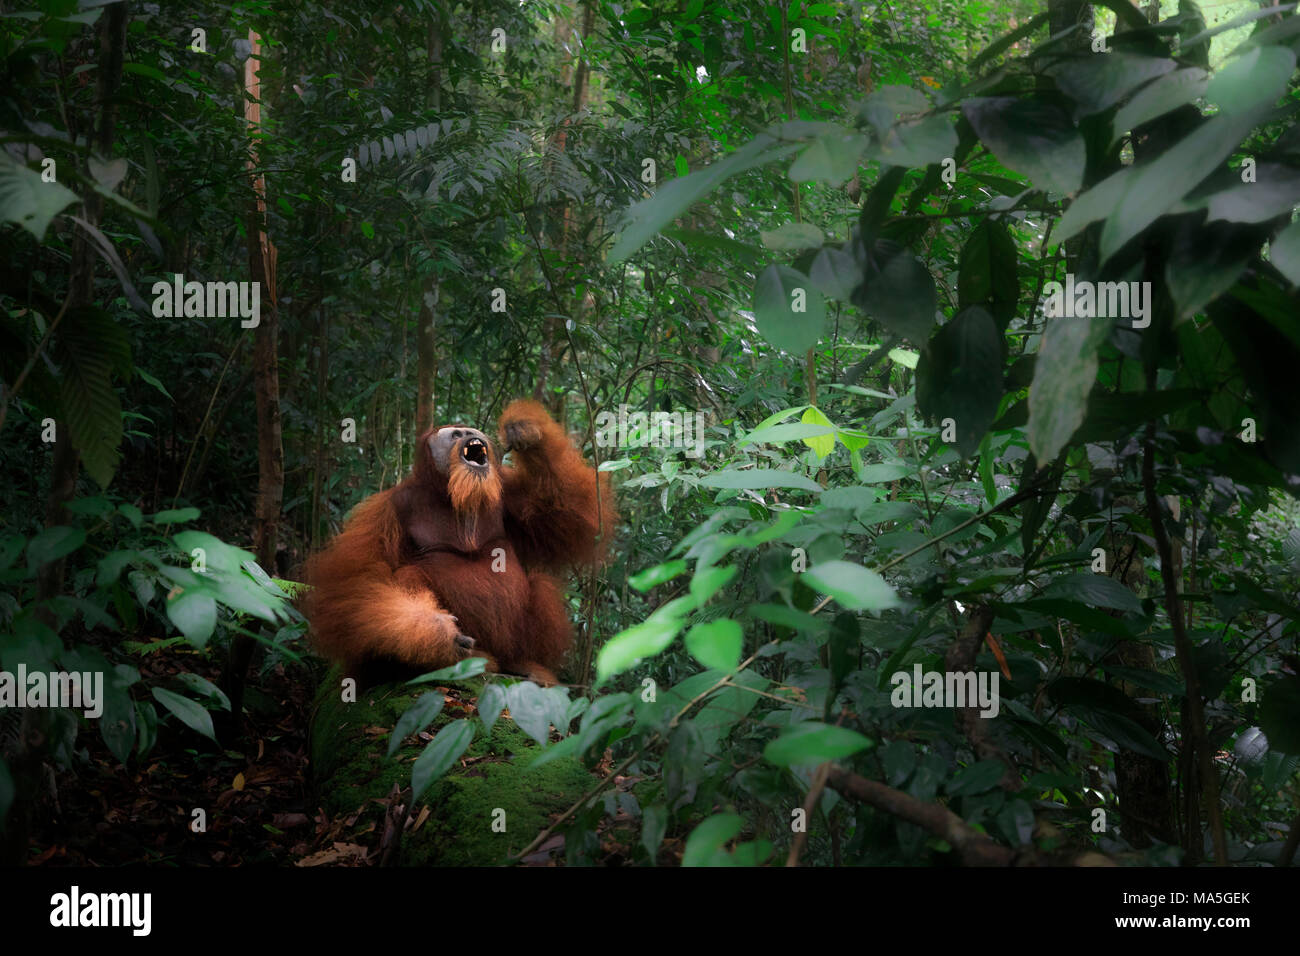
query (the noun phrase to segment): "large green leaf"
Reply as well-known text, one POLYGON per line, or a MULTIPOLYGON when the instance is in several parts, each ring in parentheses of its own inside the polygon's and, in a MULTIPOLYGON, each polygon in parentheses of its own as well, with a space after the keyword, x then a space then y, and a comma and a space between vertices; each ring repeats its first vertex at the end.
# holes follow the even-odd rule
POLYGON ((860 565, 845 561, 826 561, 814 565, 802 574, 812 586, 829 595, 846 608, 853 610, 881 610, 897 606, 901 603, 894 591, 879 574, 860 565))
POLYGON ((934 323, 937 298, 934 280, 928 270, 906 248, 891 240, 878 239, 870 247, 863 272, 863 283, 854 294, 853 302, 892 332, 905 336, 917 345, 924 343, 934 323))
POLYGON ((0 151, 0 221, 14 223, 26 229, 38 242, 42 242, 51 220, 70 204, 79 201, 76 194, 57 182, 43 182, 40 174, 13 160, 8 153, 0 151))
POLYGON ((1104 262, 1159 217, 1173 207, 1217 168, 1234 151, 1260 118, 1259 113, 1231 111, 1217 114, 1150 163, 1136 168, 1124 179, 1124 190, 1114 212, 1106 221, 1101 234, 1101 257, 1104 262))
POLYGON ((1096 380, 1099 349, 1109 333, 1112 323, 1110 318, 1059 318, 1048 319, 1037 359, 1029 395, 1029 417, 1028 430, 1031 449, 1039 462, 1053 461, 1085 418, 1088 395, 1096 380))
POLYGON ((68 433, 60 440, 71 440, 79 452, 88 473, 102 487, 109 485, 118 463, 122 429, 121 406, 111 378, 113 373, 128 375, 132 366, 129 342, 122 328, 102 309, 90 307, 69 310, 59 328, 57 353, 60 366, 60 402, 68 433))
POLYGON ((422 695, 403 712, 396 722, 390 737, 387 753, 390 757, 395 754, 406 737, 427 727, 442 710, 445 698, 441 691, 435 691, 422 695))
POLYGON ((208 710, 196 702, 164 688, 153 687, 152 696, 169 711, 192 729, 215 742, 216 738, 211 716, 208 710))
POLYGON ((1077 190, 1082 182, 1086 160, 1084 140, 1065 112, 1054 104, 1043 99, 1006 96, 970 99, 963 106, 963 113, 981 139, 1004 166, 1028 176, 1039 189, 1067 193, 1077 190))
POLYGON ((851 300, 853 293, 861 279, 857 264, 852 255, 842 249, 832 246, 826 246, 819 251, 813 261, 810 271, 810 277, 821 292, 827 296, 847 302, 851 300))
POLYGON ((939 115, 929 117, 914 124, 900 124, 893 127, 882 139, 878 160, 883 164, 912 168, 927 166, 953 157, 958 145, 957 134, 951 122, 946 116, 939 115))
POLYGON ((1058 87, 1076 102, 1076 116, 1081 117, 1101 112, 1113 106, 1139 86, 1174 69, 1176 65, 1173 60, 1114 51, 1104 56, 1088 55, 1064 60, 1051 70, 1058 87))
POLYGON ((772 134, 762 133, 749 143, 703 170, 663 183, 652 196, 633 205, 628 211, 622 233, 609 253, 608 262, 614 264, 623 260, 684 212, 692 204, 713 190, 730 176, 784 157, 802 148, 802 144, 780 143, 772 134))
POLYGON ((810 491, 821 492, 821 486, 806 476, 793 472, 770 469, 727 470, 711 472, 699 479, 699 484, 706 487, 739 489, 796 488, 810 491))
POLYGON ((86 538, 85 530, 78 527, 60 525, 46 528, 33 537, 27 545, 27 557, 29 566, 35 568, 67 556, 82 546, 86 538))
POLYGON ((1135 128, 1198 98, 1204 94, 1209 82, 1209 74, 1200 68, 1192 67, 1168 73, 1141 90, 1127 103, 1118 110, 1112 123, 1112 142, 1135 128))
POLYGON ((1230 223, 1210 228, 1199 228, 1189 223, 1177 233, 1169 251, 1165 268, 1166 281, 1176 306, 1176 320, 1181 321, 1200 311, 1205 305, 1230 289, 1255 255, 1259 253, 1263 240, 1257 228, 1230 223))
POLYGON ((830 427, 831 431, 827 434, 805 436, 801 440, 822 459, 831 453, 835 446, 835 432, 834 425, 820 409, 815 406, 811 406, 802 414, 801 423, 810 426, 830 427))
POLYGON ((924 94, 912 88, 896 85, 888 85, 882 87, 867 97, 858 111, 875 129, 882 140, 901 115, 918 114, 930 110, 930 104, 924 94))
POLYGON ((839 186, 854 175, 859 169, 870 142, 867 137, 852 130, 844 129, 818 137, 792 164, 789 171, 790 180, 801 183, 810 181, 823 182, 833 186, 839 186))
POLYGON ((609 678, 625 671, 636 665, 641 659, 658 654, 672 643, 681 629, 684 617, 693 607, 696 602, 677 599, 657 609, 644 621, 624 630, 608 640, 601 648, 597 656, 597 684, 602 683, 609 678))
POLYGON ((192 589, 180 589, 170 594, 165 605, 168 617, 177 627, 190 643, 199 648, 204 647, 212 634, 216 623, 216 602, 210 594, 192 589))
POLYGON ((776 347, 799 357, 818 343, 825 326, 825 303, 819 288, 806 275, 788 266, 773 264, 764 269, 757 278, 755 288, 755 322, 760 333, 776 347))
POLYGON ((1271 241, 1269 255, 1271 263, 1294 285, 1300 285, 1300 222, 1295 222, 1283 230, 1271 241))
POLYGON ((1093 222, 1111 216, 1119 207, 1129 180, 1135 171, 1135 167, 1124 167, 1075 198, 1057 223, 1050 238, 1054 245, 1062 244, 1080 232, 1093 222))
POLYGON ((725 618, 694 625, 687 633, 684 642, 688 652, 706 668, 728 670, 734 668, 739 662, 743 644, 743 630, 737 622, 725 618))
POLYGON ((984 435, 996 417, 1002 393, 1002 356, 1001 337, 992 317, 979 305, 965 309, 937 332, 922 352, 917 371, 917 406, 927 418, 941 422, 950 417, 955 424, 957 450, 965 458, 976 452, 984 435))
POLYGON ((511 717, 526 734, 544 747, 548 742, 551 722, 546 691, 530 681, 522 681, 513 684, 507 689, 506 698, 511 717))
POLYGON ((760 238, 766 248, 778 251, 794 251, 812 248, 818 248, 823 244, 824 238, 820 228, 808 223, 789 222, 775 230, 764 230, 760 232, 760 238))
POLYGON ((1098 574, 1083 572, 1055 578, 1047 587, 1044 597, 1049 598, 1081 601, 1089 606, 1126 611, 1141 611, 1141 603, 1135 594, 1117 580, 1098 574))
POLYGON ((779 737, 769 742, 764 751, 764 757, 769 763, 783 767, 817 764, 842 759, 869 748, 874 744, 870 739, 850 729, 813 721, 806 721, 793 726, 779 737))
POLYGON ((736 864, 723 845, 736 837, 743 827, 743 818, 733 813, 714 814, 702 822, 691 832, 684 847, 681 865, 685 867, 714 866, 730 866, 736 864))
POLYGON ((1205 93, 1206 99, 1219 106, 1221 112, 1244 112, 1270 107, 1286 92, 1290 78, 1296 67, 1296 55, 1286 46, 1263 46, 1254 48, 1223 65, 1212 78, 1205 93))
POLYGON ((1006 227, 1000 222, 985 220, 972 233, 962 248, 959 264, 958 289, 958 303, 960 308, 976 305, 985 306, 1000 329, 1005 329, 1015 313, 1019 294, 1017 270, 1018 259, 1015 245, 1006 227))
POLYGON ((455 763, 470 745, 474 735, 474 725, 469 719, 459 719, 449 723, 440 729, 412 766, 412 803, 418 801, 432 784, 444 775, 455 763))

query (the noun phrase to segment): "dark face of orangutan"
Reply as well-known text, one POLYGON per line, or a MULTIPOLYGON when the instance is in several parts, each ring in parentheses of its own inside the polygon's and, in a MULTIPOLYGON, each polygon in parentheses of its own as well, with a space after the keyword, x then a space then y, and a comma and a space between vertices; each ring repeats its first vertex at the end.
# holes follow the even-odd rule
POLYGON ((428 445, 434 469, 446 479, 448 493, 452 507, 458 517, 468 524, 471 535, 478 516, 499 506, 501 497, 501 481, 492 447, 486 435, 477 429, 459 425, 441 427, 429 437, 428 445))

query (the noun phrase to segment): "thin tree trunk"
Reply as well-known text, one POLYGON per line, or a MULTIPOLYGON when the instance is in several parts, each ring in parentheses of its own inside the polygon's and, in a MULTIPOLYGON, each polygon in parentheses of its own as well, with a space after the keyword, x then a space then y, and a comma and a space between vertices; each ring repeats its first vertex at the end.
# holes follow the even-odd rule
MULTIPOLYGON (((432 270, 423 281, 417 323, 417 405, 414 432, 420 434, 434 423, 436 416, 436 383, 437 367, 436 310, 440 292, 437 274, 432 270)), ((441 108, 441 88, 443 45, 443 25, 440 12, 429 21, 426 38, 427 55, 430 62, 430 70, 427 98, 428 107, 436 114, 441 108)), ((402 470, 399 463, 399 475, 402 470)))
MULTIPOLYGON (((261 121, 261 91, 258 71, 260 64, 260 39, 256 31, 249 31, 251 51, 244 68, 244 111, 250 136, 248 164, 254 196, 246 212, 246 228, 251 281, 258 282, 261 293, 260 321, 254 332, 254 379, 258 437, 259 478, 255 510, 254 549, 258 563, 271 574, 276 571, 277 535, 282 506, 284 482, 282 429, 279 394, 278 345, 278 310, 276 306, 276 251, 265 230, 266 190, 265 176, 257 171, 258 158, 253 140, 261 121)), ((232 733, 239 735, 245 678, 255 645, 252 638, 238 634, 232 638, 229 663, 224 682, 231 702, 230 720, 232 733)))

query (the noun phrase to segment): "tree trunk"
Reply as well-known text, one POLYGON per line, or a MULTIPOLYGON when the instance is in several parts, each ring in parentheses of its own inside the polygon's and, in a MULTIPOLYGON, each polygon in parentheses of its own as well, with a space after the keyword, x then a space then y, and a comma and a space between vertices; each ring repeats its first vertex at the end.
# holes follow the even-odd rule
MULTIPOLYGON (((260 321, 254 332, 254 356, 253 365, 258 438, 259 479, 255 510, 254 549, 258 563, 270 573, 276 572, 277 534, 282 507, 284 482, 281 414, 279 400, 278 338, 278 311, 275 300, 276 252, 265 230, 266 186, 264 175, 257 171, 258 160, 254 138, 261 121, 260 58, 260 38, 254 30, 249 33, 251 51, 244 67, 244 110, 250 136, 248 164, 254 194, 245 215, 251 281, 258 282, 261 295, 260 321)), ((232 638, 229 664, 224 682, 231 702, 231 729, 237 736, 240 727, 245 676, 255 647, 253 639, 241 634, 232 638)))

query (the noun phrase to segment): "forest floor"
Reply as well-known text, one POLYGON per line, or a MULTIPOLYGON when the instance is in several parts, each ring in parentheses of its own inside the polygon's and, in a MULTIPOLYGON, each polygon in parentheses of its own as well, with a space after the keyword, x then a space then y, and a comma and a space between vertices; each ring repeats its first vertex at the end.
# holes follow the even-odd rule
MULTIPOLYGON (((114 866, 131 864, 227 867, 250 864, 310 864, 319 852, 321 862, 363 864, 364 848, 340 850, 333 843, 346 821, 328 819, 309 803, 307 746, 315 674, 310 669, 278 663, 265 674, 250 674, 242 737, 219 749, 211 740, 169 719, 158 726, 159 739, 146 757, 132 756, 129 767, 122 767, 98 733, 81 733, 77 743, 84 748, 78 773, 60 775, 46 797, 44 818, 33 821, 31 865, 114 866)), ((189 671, 219 683, 221 658, 171 646, 136 660, 145 686, 167 686, 171 677, 189 671)))

